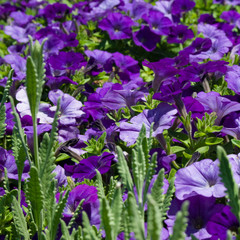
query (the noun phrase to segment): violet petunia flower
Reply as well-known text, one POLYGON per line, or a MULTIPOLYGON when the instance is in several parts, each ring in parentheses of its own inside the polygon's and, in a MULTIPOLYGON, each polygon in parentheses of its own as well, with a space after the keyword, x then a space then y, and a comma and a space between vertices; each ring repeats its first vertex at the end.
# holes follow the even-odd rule
POLYGON ((165 103, 160 103, 157 108, 150 110, 143 110, 143 112, 138 115, 134 117, 130 120, 130 123, 125 122, 121 122, 120 125, 120 139, 126 142, 128 146, 133 145, 135 142, 138 136, 143 124, 145 124, 147 137, 148 136, 149 138, 150 128, 151 124, 154 123, 153 128, 153 137, 155 137, 163 132, 163 130, 168 129, 172 126, 172 122, 176 117, 177 111, 174 107, 169 105, 165 103))
MULTIPOLYGON (((18 172, 16 163, 13 154, 12 156, 12 151, 8 151, 0 147, 0 181, 2 181, 4 177, 4 168, 6 168, 8 173, 8 178, 11 179, 18 180, 18 172)), ((30 169, 30 166, 28 161, 27 159, 24 163, 24 167, 22 176, 21 180, 23 181, 28 178, 29 178, 29 174, 28 173, 30 169)))
POLYGON ((220 211, 215 213, 210 219, 206 227, 208 232, 211 234, 212 234, 212 240, 219 240, 217 239, 223 240, 227 239, 227 231, 230 230, 234 236, 238 235, 238 229, 240 225, 237 219, 231 211, 231 210, 230 206, 226 206, 220 211))
POLYGON ((130 38, 132 34, 132 32, 131 28, 134 24, 134 23, 131 18, 120 13, 116 13, 118 12, 114 13, 111 13, 105 18, 100 21, 98 25, 99 28, 108 32, 109 35, 111 40, 117 40, 130 38))
POLYGON ((180 201, 193 196, 200 195, 206 197, 212 197, 219 198, 223 197, 227 194, 225 193, 226 189, 221 181, 219 174, 219 160, 213 161, 209 159, 205 159, 198 162, 196 162, 189 166, 178 170, 176 174, 176 178, 175 183, 176 190, 175 195, 180 201))
POLYGON ((195 2, 190 0, 174 0, 172 4, 172 14, 178 14, 187 12, 194 8, 195 4, 195 2))
POLYGON ((151 31, 149 27, 145 26, 142 26, 140 30, 136 32, 133 33, 133 40, 136 45, 139 46, 143 47, 146 51, 150 52, 154 50, 156 47, 156 45, 159 41, 160 43, 160 37, 156 34, 151 31))
POLYGON ((53 173, 55 173, 56 174, 55 179, 57 179, 57 187, 62 187, 62 186, 66 187, 68 183, 67 180, 67 176, 65 174, 65 169, 59 165, 57 165, 55 169, 54 168, 53 173))
POLYGON ((234 66, 228 66, 228 70, 226 74, 225 79, 228 84, 228 88, 232 90, 237 94, 240 94, 240 66, 236 65, 232 65, 234 66))
POLYGON ((60 114, 59 121, 61 125, 72 125, 76 124, 76 119, 81 117, 84 113, 80 108, 82 107, 82 103, 79 101, 78 101, 73 97, 68 94, 64 93, 60 90, 53 90, 49 92, 49 97, 50 101, 56 106, 51 107, 50 109, 55 112, 58 99, 60 98, 60 114))
POLYGON ((215 120, 215 124, 218 125, 219 125, 223 117, 231 113, 236 111, 240 111, 240 103, 233 101, 230 100, 224 97, 220 96, 220 94, 216 92, 208 92, 210 93, 199 92, 196 99, 203 105, 206 111, 216 112, 217 119, 215 120))
POLYGON ((171 20, 163 15, 162 13, 156 10, 151 10, 153 9, 149 10, 148 15, 145 14, 142 18, 149 24, 150 30, 154 33, 158 35, 168 35, 169 31, 170 31, 169 29, 173 24, 171 20))
MULTIPOLYGON (((99 226, 100 222, 99 207, 99 202, 96 187, 92 186, 89 186, 85 184, 84 184, 76 186, 73 190, 70 191, 66 205, 66 206, 63 211, 63 220, 68 223, 71 219, 75 212, 75 211, 79 204, 81 200, 85 199, 84 200, 81 211, 78 218, 76 220, 77 224, 81 224, 82 218, 81 220, 81 215, 82 211, 85 211, 88 215, 91 224, 98 226, 99 226), (94 212, 95 216, 93 214, 94 212)), ((56 196, 58 202, 60 194, 59 192, 56 196)))
POLYGON ((71 173, 73 178, 77 178, 79 182, 83 181, 85 178, 88 179, 92 179, 96 174, 96 169, 102 174, 103 174, 109 171, 111 166, 112 160, 114 159, 114 155, 107 152, 105 152, 100 156, 92 156, 86 159, 81 160, 79 164, 75 165, 65 165, 64 167, 67 172, 71 173))
MULTIPOLYGON (((188 219, 188 223, 187 228, 185 233, 186 235, 185 239, 188 240, 192 239, 191 235, 195 236, 199 240, 206 240, 211 239, 211 234, 207 231, 206 227, 209 222, 210 218, 220 211, 225 206, 222 204, 216 204, 216 199, 212 197, 205 197, 198 195, 186 199, 190 203, 188 211, 189 212, 188 219)), ((172 234, 177 212, 181 209, 181 206, 184 201, 181 201, 175 198, 172 202, 169 210, 167 214, 168 218, 165 222, 168 228, 170 234, 172 234)))
POLYGON ((190 39, 194 37, 194 35, 193 31, 186 26, 184 25, 179 25, 175 26, 172 26, 171 29, 169 36, 168 34, 167 42, 171 44, 172 43, 183 43, 188 39, 190 39))

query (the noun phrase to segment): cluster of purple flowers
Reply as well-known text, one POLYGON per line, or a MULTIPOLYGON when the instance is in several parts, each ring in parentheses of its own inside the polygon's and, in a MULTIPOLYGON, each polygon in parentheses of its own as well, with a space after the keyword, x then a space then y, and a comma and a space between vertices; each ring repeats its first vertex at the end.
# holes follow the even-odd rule
MULTIPOLYGON (((216 156, 216 144, 210 144, 208 139, 221 139, 219 143, 226 147, 236 183, 240 186, 240 160, 239 151, 230 140, 240 140, 240 68, 239 64, 240 44, 239 26, 240 28, 239 0, 227 1, 213 1, 213 4, 222 4, 224 10, 219 12, 218 8, 214 8, 214 14, 208 13, 207 1, 203 1, 202 5, 192 0, 158 0, 152 4, 142 0, 114 0, 68 1, 70 4, 58 3, 50 4, 46 1, 31 0, 22 1, 14 0, 0 5, 0 89, 4 88, 7 80, 6 73, 10 68, 14 69, 13 82, 9 93, 16 100, 16 107, 31 151, 33 151, 33 123, 25 86, 26 70, 26 60, 29 53, 29 35, 40 42, 44 41, 44 56, 46 75, 42 98, 39 106, 37 131, 40 140, 44 133, 51 130, 58 99, 60 98, 60 113, 58 123, 58 145, 56 149, 56 176, 58 189, 71 190, 63 214, 63 221, 69 223, 79 203, 85 198, 81 211, 86 211, 92 225, 100 229, 99 201, 95 182, 96 170, 101 173, 107 187, 112 175, 118 175, 116 167, 117 158, 116 146, 121 145, 127 158, 144 123, 147 136, 154 136, 154 147, 149 154, 158 153, 156 175, 163 167, 165 171, 164 195, 168 186, 167 179, 175 173, 175 195, 167 215, 162 232, 162 239, 168 239, 172 233, 177 211, 187 199, 190 203, 186 239, 191 239, 192 234, 198 239, 226 239, 228 229, 237 234, 239 223, 226 202, 226 190, 219 175, 219 161, 216 156), (196 123, 206 115, 216 114, 212 125, 208 122, 204 131, 199 135, 200 128, 196 123), (103 146, 97 151, 97 140, 106 132, 103 146), (188 164, 196 152, 200 153, 199 159, 192 164, 188 164), (73 139, 77 140, 71 145, 65 144, 73 139), (191 112, 190 122, 185 121, 188 117, 191 112), (218 130, 210 131, 211 126, 218 130)), ((8 177, 14 185, 18 179, 17 167, 8 138, 13 134, 14 120, 11 111, 11 104, 6 102, 6 137, 0 144, 0 183, 3 187, 4 169, 7 168, 8 177)), ((30 166, 27 158, 22 176, 22 183, 28 179, 30 166)), ((75 221, 81 226, 82 219, 81 213, 75 221)), ((124 239, 123 233, 119 233, 118 239, 124 239)), ((55 196, 58 202, 60 192, 55 196)), ((6 194, 1 187, 1 195, 6 194)), ((125 192, 123 200, 128 198, 125 192)), ((27 206, 26 201, 21 204, 27 206)))

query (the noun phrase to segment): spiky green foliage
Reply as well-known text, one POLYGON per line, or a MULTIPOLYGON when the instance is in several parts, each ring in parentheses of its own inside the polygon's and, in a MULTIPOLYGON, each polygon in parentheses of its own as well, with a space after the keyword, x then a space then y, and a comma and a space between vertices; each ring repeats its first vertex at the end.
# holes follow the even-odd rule
POLYGON ((10 186, 8 176, 7 168, 4 167, 4 174, 3 185, 6 193, 8 193, 10 190, 10 186))
POLYGON ((70 230, 73 226, 76 220, 79 215, 82 208, 82 205, 84 201, 84 199, 82 199, 79 204, 75 210, 73 215, 68 225, 68 227, 70 230))
POLYGON ((38 232, 41 232, 42 228, 42 218, 43 202, 43 198, 42 185, 40 181, 38 171, 36 167, 35 166, 31 166, 30 173, 29 172, 30 177, 27 183, 27 186, 26 197, 29 201, 31 205, 32 210, 34 219, 35 224, 36 223, 38 230, 38 232))
MULTIPOLYGON (((26 154, 28 160, 30 161, 31 157, 30 156, 28 147, 26 139, 26 135, 24 133, 18 113, 16 111, 13 99, 10 95, 9 97, 11 104, 12 109, 12 113, 14 117, 14 121, 15 123, 14 127, 16 130, 16 136, 19 140, 20 138, 21 143, 24 148, 24 150, 26 154)), ((31 166, 31 161, 30 164, 31 166)))
POLYGON ((221 177, 225 187, 226 187, 229 200, 228 204, 231 206, 231 210, 238 220, 239 222, 240 220, 240 208, 239 191, 238 186, 235 181, 233 177, 233 175, 230 164, 225 151, 221 146, 218 146, 217 149, 217 156, 220 161, 220 177, 221 177))
POLYGON ((133 187, 133 183, 131 175, 125 157, 124 157, 122 149, 118 146, 117 147, 118 163, 117 165, 120 176, 122 179, 124 186, 130 191, 132 191, 133 187))
POLYGON ((182 204, 181 210, 176 214, 176 218, 175 223, 173 227, 173 233, 170 237, 170 240, 185 240, 186 237, 185 232, 185 231, 187 227, 187 223, 188 219, 187 220, 188 213, 188 209, 189 203, 190 202, 186 201, 182 204))
POLYGON ((60 220, 61 224, 61 229, 62 235, 61 240, 83 240, 82 233, 82 232, 76 229, 73 229, 70 234, 69 230, 66 224, 63 220, 60 220), (81 232, 81 236, 80 234, 81 232))
POLYGON ((97 235, 94 229, 91 225, 88 218, 87 214, 84 210, 82 214, 83 224, 83 240, 96 240, 100 239, 97 235))
POLYGON ((30 240, 30 235, 28 229, 26 220, 24 216, 21 208, 18 202, 14 196, 12 202, 13 215, 14 223, 16 228, 18 232, 24 239, 25 240, 30 240))
POLYGON ((13 70, 10 70, 6 84, 6 86, 5 86, 2 98, 0 105, 0 139, 4 137, 6 128, 5 119, 6 121, 6 109, 5 105, 4 105, 7 100, 9 93, 10 85, 11 87, 12 83, 13 70))
POLYGON ((138 209, 138 206, 135 197, 132 192, 129 192, 128 195, 127 203, 127 207, 129 218, 129 224, 131 231, 135 233, 135 238, 139 240, 143 240, 145 239, 144 222, 144 216, 141 215, 138 209))
POLYGON ((98 192, 98 197, 100 200, 104 198, 105 196, 104 188, 103 185, 102 178, 100 173, 96 168, 96 177, 97 175, 96 184, 98 192))
POLYGON ((160 239, 160 237, 162 226, 160 219, 162 219, 161 214, 161 213, 156 202, 151 195, 148 195, 148 211, 147 230, 147 239, 160 239))
POLYGON ((55 203, 53 206, 53 212, 51 213, 51 217, 52 217, 50 221, 49 220, 48 228, 46 231, 46 233, 47 239, 51 240, 55 240, 58 228, 63 211, 66 205, 67 200, 69 195, 69 191, 66 191, 63 198, 61 194, 59 200, 58 204, 55 203))

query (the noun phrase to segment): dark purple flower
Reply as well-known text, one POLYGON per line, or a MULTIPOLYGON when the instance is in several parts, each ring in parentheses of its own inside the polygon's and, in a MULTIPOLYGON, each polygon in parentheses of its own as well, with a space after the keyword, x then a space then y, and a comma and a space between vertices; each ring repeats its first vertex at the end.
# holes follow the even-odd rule
POLYGON ((223 126, 224 126, 222 130, 220 131, 224 134, 225 134, 229 135, 239 140, 240 138, 240 115, 235 112, 232 113, 228 115, 228 116, 224 118, 223 126))
POLYGON ((153 137, 156 137, 157 135, 162 133, 164 129, 169 129, 172 124, 172 120, 176 118, 175 117, 177 110, 173 107, 165 103, 160 103, 157 108, 150 110, 145 110, 141 113, 130 120, 130 123, 125 122, 121 122, 120 125, 120 139, 126 142, 128 146, 133 145, 135 142, 138 136, 143 124, 145 124, 147 136, 149 136, 151 123, 154 123, 153 128, 153 137))
POLYGON ((144 15, 142 18, 148 23, 151 30, 153 32, 158 35, 168 35, 169 31, 170 31, 169 29, 173 24, 171 20, 169 18, 165 17, 164 16, 161 12, 154 10, 150 9, 152 10, 149 10, 148 15, 144 15))
POLYGON ((71 173, 73 178, 77 178, 79 182, 83 181, 85 178, 88 179, 92 179, 96 174, 96 169, 102 174, 103 174, 109 171, 111 166, 112 161, 114 157, 114 155, 107 152, 105 152, 100 156, 92 156, 86 159, 81 160, 79 164, 73 166, 69 165, 65 165, 64 167, 67 172, 71 173))
POLYGON ((219 17, 221 18, 229 23, 234 25, 235 26, 239 28, 240 26, 240 15, 237 11, 233 10, 229 10, 231 11, 226 11, 222 12, 221 16, 219 17))
POLYGON ((222 210, 215 213, 210 219, 206 227, 208 232, 211 234, 212 234, 212 240, 216 240, 218 239, 223 240, 227 239, 227 231, 230 230, 234 235, 238 235, 239 233, 238 234, 239 223, 237 219, 231 211, 231 210, 230 206, 225 206, 222 210))
POLYGON ((167 42, 170 43, 183 43, 188 39, 190 39, 194 37, 194 35, 193 31, 186 26, 184 25, 178 25, 176 26, 172 26, 171 29, 169 36, 168 34, 167 42))
POLYGON ((226 196, 225 192, 226 190, 219 176, 219 160, 213 161, 209 159, 205 159, 198 162, 196 162, 189 166, 178 170, 176 174, 176 178, 175 183, 176 190, 175 195, 180 201, 193 196, 200 195, 206 197, 212 197, 220 198, 226 196))
POLYGON ((109 35, 111 40, 115 40, 124 39, 130 38, 132 34, 131 27, 132 25, 133 27, 134 23, 131 18, 120 13, 110 13, 108 16, 100 21, 98 27, 103 30, 107 31, 109 35))
MULTIPOLYGON (((186 231, 186 235, 185 239, 189 240, 192 239, 190 235, 194 235, 197 239, 202 240, 206 240, 211 239, 211 233, 210 235, 206 228, 210 218, 215 214, 219 212, 225 206, 222 204, 216 204, 216 199, 212 197, 205 197, 198 195, 194 196, 187 199, 190 203, 188 211, 189 212, 188 219, 188 225, 186 231)), ((184 201, 181 201, 175 198, 172 202, 169 210, 167 214, 168 218, 165 222, 167 225, 170 234, 172 234, 177 212, 181 209, 181 206, 184 201)))
MULTIPOLYGON (((68 224, 71 219, 75 212, 75 211, 79 204, 81 200, 85 199, 84 200, 81 211, 78 218, 77 219, 77 223, 81 225, 81 212, 84 211, 87 213, 91 224, 97 225, 97 223, 100 224, 99 207, 99 203, 98 198, 97 191, 96 187, 92 186, 89 186, 85 184, 84 184, 76 186, 73 190, 70 191, 67 202, 66 206, 63 212, 63 218, 68 224), (96 215, 94 216, 91 214, 95 213, 96 215)), ((58 202, 60 194, 59 192, 56 196, 58 202)))
POLYGON ((176 14, 183 13, 189 11, 193 8, 194 8, 195 4, 195 2, 190 0, 174 0, 172 4, 172 14, 176 14))
POLYGON ((39 14, 48 19, 55 20, 61 20, 65 18, 67 14, 68 14, 72 11, 71 10, 66 4, 59 3, 56 3, 52 4, 48 4, 45 8, 40 10, 39 13, 39 14))
POLYGON ((79 69, 86 64, 83 56, 81 53, 76 53, 72 51, 69 52, 61 52, 57 55, 51 56, 48 60, 48 61, 52 68, 60 70, 75 70, 79 69))
POLYGON ((159 41, 160 43, 160 37, 156 34, 151 31, 149 27, 145 26, 142 26, 140 30, 136 32, 133 33, 133 40, 136 45, 139 46, 143 47, 146 51, 150 52, 154 50, 156 47, 156 45, 159 41))

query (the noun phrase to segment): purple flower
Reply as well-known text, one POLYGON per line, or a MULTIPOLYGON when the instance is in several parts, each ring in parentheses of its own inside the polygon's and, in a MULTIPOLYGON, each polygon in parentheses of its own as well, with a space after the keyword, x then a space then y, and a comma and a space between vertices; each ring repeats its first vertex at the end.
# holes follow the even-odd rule
MULTIPOLYGON (((78 218, 77 219, 77 223, 80 224, 81 222, 81 215, 82 211, 86 211, 88 215, 91 224, 95 224, 100 223, 99 208, 99 203, 98 198, 97 191, 96 187, 92 186, 89 186, 85 184, 84 184, 76 186, 73 190, 70 191, 67 202, 66 206, 63 212, 63 218, 68 224, 74 214, 76 209, 79 205, 80 201, 84 199, 82 206, 81 212, 78 218), (94 213, 97 215, 92 215, 94 213), (93 219, 95 220, 93 223, 93 219)), ((58 201, 60 194, 59 192, 56 196, 57 200, 58 201)))
POLYGON ((86 159, 81 160, 79 164, 73 166, 69 165, 65 165, 64 167, 66 171, 71 173, 73 178, 78 178, 79 183, 85 179, 92 179, 96 174, 96 169, 102 174, 103 174, 109 171, 111 166, 112 160, 114 159, 114 155, 107 152, 105 152, 100 156, 92 156, 86 159))
POLYGON ((150 30, 154 33, 158 35, 168 35, 169 31, 170 31, 169 29, 173 24, 169 18, 165 17, 164 16, 161 12, 154 10, 150 9, 152 10, 149 10, 148 15, 144 15, 142 18, 149 24, 150 30))
POLYGON ((130 38, 132 34, 131 27, 132 25, 133 27, 134 23, 130 17, 122 15, 121 13, 110 13, 108 16, 100 21, 98 27, 103 30, 107 31, 109 35, 111 40, 115 40, 124 39, 130 38))
POLYGON ((10 17, 14 19, 14 25, 21 26, 19 27, 24 27, 34 18, 30 15, 26 15, 24 12, 18 11, 14 12, 13 11, 10 15, 10 17))
POLYGON ((199 195, 207 197, 212 197, 220 198, 225 196, 225 188, 219 176, 219 160, 213 161, 209 159, 205 159, 198 162, 196 162, 189 166, 178 170, 176 174, 176 178, 175 183, 176 190, 175 195, 179 200, 183 200, 189 197, 199 195))
MULTIPOLYGON (((12 151, 8 151, 0 147, 0 181, 2 181, 4 177, 4 168, 6 168, 8 173, 8 178, 11 179, 18 180, 18 175, 17 166, 13 154, 12 156, 12 151)), ((28 160, 27 159, 24 163, 24 167, 23 171, 22 178, 21 180, 23 181, 28 178, 29 178, 29 174, 28 173, 30 168, 28 160)))
POLYGON ((234 65, 232 66, 228 66, 228 70, 226 74, 225 79, 226 80, 228 84, 228 88, 232 90, 237 94, 240 94, 240 66, 234 65))
POLYGON ((237 219, 231 211, 231 210, 230 206, 225 206, 222 210, 215 213, 210 219, 206 227, 208 232, 211 234, 212 234, 212 240, 216 240, 218 239, 223 240, 227 239, 227 231, 229 230, 235 235, 240 234, 238 233, 239 223, 237 219))
POLYGON ((160 43, 160 37, 156 34, 151 31, 149 27, 146 26, 142 26, 140 30, 134 33, 133 34, 133 40, 136 45, 139 46, 143 47, 146 51, 150 52, 154 50, 156 47, 156 45, 159 41, 160 43))
POLYGON ((72 51, 69 52, 61 52, 57 55, 51 56, 48 60, 48 61, 52 68, 60 70, 75 70, 79 69, 86 64, 83 56, 81 53, 76 53, 72 51))
POLYGON ((72 125, 76 124, 76 118, 80 118, 84 113, 80 108, 82 107, 82 103, 79 101, 78 101, 73 97, 68 94, 63 93, 61 90, 53 90, 49 92, 49 97, 50 101, 56 106, 50 108, 53 112, 54 110, 55 112, 58 99, 59 97, 60 99, 60 112, 61 112, 59 120, 60 124, 65 125, 72 125))
POLYGON ((233 10, 229 10, 231 11, 226 11, 222 12, 221 16, 219 17, 221 18, 229 23, 234 25, 235 26, 239 28, 240 26, 240 15, 237 11, 233 10))
POLYGON ((54 168, 53 173, 56 173, 55 179, 57 179, 57 187, 65 186, 66 187, 68 183, 67 180, 67 175, 66 177, 64 168, 59 165, 57 165, 55 169, 54 168))
POLYGON ((147 136, 149 136, 151 123, 154 123, 153 128, 153 137, 156 137, 157 135, 162 133, 164 129, 169 129, 172 124, 172 120, 176 118, 175 117, 177 110, 173 107, 165 103, 160 103, 157 108, 156 108, 152 110, 145 110, 141 113, 130 120, 130 123, 125 122, 121 122, 120 125, 120 139, 126 142, 128 146, 133 145, 135 142, 138 136, 143 124, 145 124, 147 136))
MULTIPOLYGON (((208 223, 210 218, 215 214, 219 212, 225 206, 222 204, 217 204, 215 203, 216 199, 212 197, 209 198, 198 195, 197 196, 191 197, 187 199, 190 203, 188 211, 189 212, 188 219, 188 225, 186 231, 186 238, 184 238, 188 240, 192 239, 190 235, 194 235, 197 239, 202 240, 206 240, 211 239, 211 234, 207 231, 206 227, 208 223)), ((165 222, 167 225, 170 234, 172 234, 177 212, 181 209, 181 206, 184 201, 181 201, 177 199, 174 199, 171 204, 171 206, 167 214, 168 218, 165 222)))
POLYGON ((194 35, 193 31, 186 26, 184 25, 179 25, 171 27, 171 30, 169 36, 168 34, 167 42, 170 43, 183 43, 188 39, 190 39, 194 37, 194 35))
POLYGON ((183 13, 189 11, 193 8, 194 8, 195 4, 195 2, 190 0, 174 0, 172 4, 172 14, 176 14, 183 13))
POLYGON ((216 113, 217 117, 216 121, 215 119, 215 123, 216 125, 220 124, 221 119, 225 116, 232 112, 239 111, 240 111, 240 103, 233 101, 230 100, 224 97, 221 97, 219 93, 215 92, 203 93, 205 92, 199 92, 196 99, 203 105, 206 111, 211 111, 216 113))

